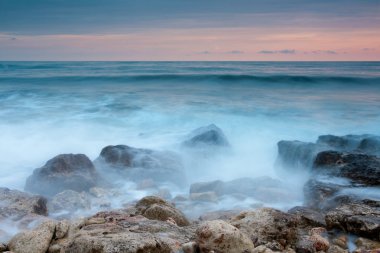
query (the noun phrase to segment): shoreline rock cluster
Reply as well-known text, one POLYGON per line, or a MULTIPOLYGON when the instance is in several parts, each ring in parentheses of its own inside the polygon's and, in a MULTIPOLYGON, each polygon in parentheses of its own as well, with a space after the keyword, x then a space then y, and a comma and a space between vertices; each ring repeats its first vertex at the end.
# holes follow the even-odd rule
MULTIPOLYGON (((172 197, 161 185, 181 182, 185 177, 180 157, 172 152, 135 148, 124 145, 106 146, 93 163, 84 155, 65 154, 59 155, 48 161, 43 167, 36 169, 26 182, 25 190, 30 193, 0 188, 0 223, 10 221, 17 225, 20 232, 0 245, 0 252, 27 253, 67 253, 72 252, 95 253, 114 253, 118 252, 143 253, 167 252, 198 253, 269 253, 276 252, 323 253, 365 253, 380 252, 380 200, 360 193, 369 188, 379 189, 380 181, 380 137, 370 135, 358 135, 336 136, 319 136, 317 143, 306 143, 298 141, 279 141, 278 146, 278 162, 284 169, 293 173, 307 171, 309 178, 304 186, 304 205, 291 208, 286 212, 273 208, 254 206, 245 210, 221 210, 203 213, 198 219, 190 219, 182 211, 200 203, 204 205, 215 203, 224 198, 232 198, 237 201, 252 197, 276 203, 290 202, 297 197, 282 181, 266 177, 258 178, 242 178, 229 181, 196 182, 190 186, 189 195, 172 197), (157 190, 156 196, 146 196, 137 201, 128 201, 121 208, 111 209, 110 200, 119 197, 115 177, 135 181, 140 188, 157 190), (79 210, 90 210, 84 219, 69 215, 79 210), (99 208, 91 214, 91 207, 94 203, 99 208)), ((184 148, 228 148, 230 144, 221 130, 214 125, 195 130, 183 144, 184 148)), ((0 235, 7 233, 0 226, 0 235)))

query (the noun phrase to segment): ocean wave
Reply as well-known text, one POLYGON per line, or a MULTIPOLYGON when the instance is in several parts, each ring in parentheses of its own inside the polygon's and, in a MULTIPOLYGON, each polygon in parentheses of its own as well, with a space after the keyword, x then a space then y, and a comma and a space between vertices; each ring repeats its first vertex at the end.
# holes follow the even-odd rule
POLYGON ((380 84, 380 77, 358 77, 336 76, 307 76, 285 75, 272 75, 266 76, 248 75, 226 74, 165 74, 158 74, 156 75, 152 74, 144 75, 119 75, 115 76, 109 75, 90 76, 86 75, 69 76, 27 77, 0 77, 0 81, 5 82, 41 82, 45 81, 52 82, 108 82, 106 81, 115 82, 150 82, 161 81, 200 82, 204 81, 227 82, 243 82, 266 83, 276 83, 280 84, 283 83, 287 84, 292 83, 299 84, 312 83, 330 83, 353 84, 380 84))

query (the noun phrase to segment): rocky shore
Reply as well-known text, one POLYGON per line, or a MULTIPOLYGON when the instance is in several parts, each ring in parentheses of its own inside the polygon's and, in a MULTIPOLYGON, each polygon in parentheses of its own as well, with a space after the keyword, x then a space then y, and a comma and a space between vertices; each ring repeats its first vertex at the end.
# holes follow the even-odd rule
MULTIPOLYGON (((354 135, 340 136, 327 135, 319 137, 316 143, 307 143, 299 141, 279 141, 277 165, 289 174, 308 174, 303 190, 303 204, 286 210, 271 208, 259 203, 291 203, 301 197, 282 180, 268 177, 252 178, 240 178, 228 181, 197 182, 192 184, 187 194, 174 194, 169 186, 180 187, 187 181, 180 155, 174 152, 136 148, 125 145, 108 146, 102 149, 98 158, 92 161, 85 154, 61 154, 47 161, 45 165, 34 170, 26 181, 25 192, 0 187, 0 236, 3 240, 0 245, 0 252, 27 253, 115 253, 120 252, 135 253, 172 252, 195 253, 260 253, 283 252, 312 253, 316 252, 337 253, 360 253, 380 252, 380 137, 371 135, 354 135), (247 208, 235 208, 206 211, 196 218, 185 215, 197 209, 213 205, 227 199, 237 203, 253 198, 259 202, 247 208), (121 190, 121 181, 133 182, 138 190, 144 190, 147 194, 136 200, 121 190), (112 205, 116 198, 121 205, 116 208, 112 205)), ((180 146, 199 156, 212 155, 234 148, 219 127, 212 125, 194 130, 180 146)))

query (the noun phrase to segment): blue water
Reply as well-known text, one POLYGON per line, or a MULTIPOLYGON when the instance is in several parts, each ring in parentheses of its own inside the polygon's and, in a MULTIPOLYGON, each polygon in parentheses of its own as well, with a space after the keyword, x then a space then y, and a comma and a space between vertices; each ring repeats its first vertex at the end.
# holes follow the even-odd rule
POLYGON ((178 143, 194 128, 214 123, 223 129, 233 147, 234 155, 199 164, 185 164, 189 172, 189 182, 213 179, 230 179, 242 176, 276 175, 273 165, 276 157, 276 142, 282 139, 296 139, 313 142, 320 134, 332 134, 365 133, 380 134, 380 62, 375 62, 0 62, 0 186, 22 189, 26 178, 33 169, 44 164, 46 160, 60 153, 85 153, 92 159, 96 158, 102 147, 112 144, 126 144, 131 146, 171 150, 181 152, 178 143))

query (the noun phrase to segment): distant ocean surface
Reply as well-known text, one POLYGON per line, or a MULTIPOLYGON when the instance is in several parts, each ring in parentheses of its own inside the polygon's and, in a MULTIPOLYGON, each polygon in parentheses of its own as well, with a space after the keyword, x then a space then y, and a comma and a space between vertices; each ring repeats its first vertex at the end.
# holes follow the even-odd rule
POLYGON ((277 152, 276 143, 283 139, 292 140, 315 141, 320 134, 343 134, 356 133, 380 134, 380 62, 375 62, 0 62, 0 186, 22 189, 26 178, 31 174, 33 169, 42 166, 47 160, 60 153, 84 153, 94 160, 105 145, 124 144, 137 147, 163 149, 177 151, 180 143, 189 132, 195 128, 213 123, 223 129, 234 150, 233 156, 207 164, 187 166, 190 182, 214 179, 229 179, 245 176, 275 175, 274 166, 277 152))

